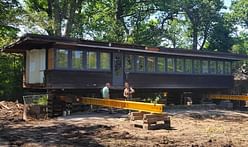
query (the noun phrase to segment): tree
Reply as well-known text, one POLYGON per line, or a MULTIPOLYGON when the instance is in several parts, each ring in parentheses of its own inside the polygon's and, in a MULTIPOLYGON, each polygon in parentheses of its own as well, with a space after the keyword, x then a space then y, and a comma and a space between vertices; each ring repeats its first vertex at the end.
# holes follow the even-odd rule
POLYGON ((246 0, 237 0, 233 2, 231 6, 231 16, 236 23, 244 26, 247 28, 248 28, 248 1, 246 0))
POLYGON ((233 27, 232 23, 228 20, 227 16, 223 15, 225 16, 220 16, 217 22, 213 25, 213 29, 210 30, 209 36, 207 40, 206 46, 205 46, 207 50, 216 51, 226 52, 230 52, 232 47, 235 42, 235 40, 232 36, 233 30, 235 30, 233 27))
POLYGON ((26 22, 31 22, 31 26, 33 24, 37 25, 41 28, 45 29, 49 35, 64 36, 70 36, 74 37, 78 35, 75 31, 74 33, 73 30, 78 28, 81 25, 80 20, 83 19, 82 11, 84 0, 25 0, 25 2, 26 8, 25 8, 28 21, 26 22), (62 31, 64 32, 62 35, 62 31))
MULTIPOLYGON (((23 66, 22 61, 22 57, 21 55, 11 54, 6 54, 1 52, 0 55, 0 74, 1 72, 0 81, 0 97, 8 98, 12 97, 16 98, 21 96, 22 94, 22 68, 23 66)), ((20 4, 17 1, 13 0, 6 0, 4 1, 0 1, 0 48, 1 48, 6 45, 13 41, 14 38, 16 38, 16 34, 20 30, 17 28, 20 23, 19 15, 21 15, 22 11, 20 4)))
POLYGON ((181 8, 184 13, 185 11, 186 16, 187 16, 191 23, 192 38, 193 42, 192 46, 192 50, 203 49, 204 45, 209 34, 209 30, 212 28, 214 23, 218 17, 220 11, 222 7, 223 9, 223 2, 220 0, 182 0, 181 3, 181 8))
POLYGON ((4 1, 0 1, 0 47, 1 47, 11 42, 13 38, 15 38, 17 33, 19 30, 17 27, 17 25, 20 21, 18 17, 18 13, 19 15, 22 11, 22 10, 19 4, 16 0, 6 0, 4 1))
POLYGON ((240 54, 247 54, 248 56, 248 34, 244 33, 241 33, 238 37, 234 38, 235 40, 234 45, 232 47, 232 52, 240 54))

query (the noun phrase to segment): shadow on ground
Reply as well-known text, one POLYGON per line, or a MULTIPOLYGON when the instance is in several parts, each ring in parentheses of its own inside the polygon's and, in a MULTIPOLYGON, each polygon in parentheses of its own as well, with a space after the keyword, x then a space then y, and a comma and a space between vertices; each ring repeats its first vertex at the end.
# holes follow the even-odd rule
POLYGON ((44 127, 45 126, 40 127, 26 126, 16 128, 13 124, 13 126, 6 127, 0 131, 0 138, 5 139, 3 140, 8 141, 10 146, 17 145, 17 146, 21 146, 29 143, 34 144, 39 144, 43 146, 77 146, 103 146, 97 142, 93 136, 102 131, 108 130, 112 130, 112 126, 100 125, 81 126, 81 127, 64 123, 59 123, 52 126, 44 127))
POLYGON ((170 111, 171 115, 184 116, 190 117, 190 118, 198 120, 202 120, 211 119, 225 121, 230 122, 234 122, 238 121, 240 122, 244 122, 248 121, 248 116, 247 112, 237 111, 219 110, 188 110, 184 111, 177 111, 176 113, 172 111, 171 112, 170 111))

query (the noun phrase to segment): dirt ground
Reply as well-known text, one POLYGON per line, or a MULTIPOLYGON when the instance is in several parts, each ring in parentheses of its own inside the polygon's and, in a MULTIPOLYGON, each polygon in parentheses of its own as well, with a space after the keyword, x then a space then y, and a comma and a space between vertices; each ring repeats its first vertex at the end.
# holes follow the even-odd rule
POLYGON ((127 119, 127 115, 123 113, 118 113, 110 114, 107 112, 80 112, 80 113, 65 117, 61 117, 54 119, 30 121, 26 122, 19 120, 8 119, 7 115, 4 119, 0 118, 0 146, 21 146, 25 147, 46 146, 79 146, 83 147, 88 146, 157 146, 190 146, 194 147, 207 146, 220 146, 227 147, 231 146, 244 147, 248 147, 248 112, 242 112, 222 110, 170 110, 169 113, 171 117, 171 129, 167 130, 144 130, 140 128, 136 128, 132 127, 127 119))

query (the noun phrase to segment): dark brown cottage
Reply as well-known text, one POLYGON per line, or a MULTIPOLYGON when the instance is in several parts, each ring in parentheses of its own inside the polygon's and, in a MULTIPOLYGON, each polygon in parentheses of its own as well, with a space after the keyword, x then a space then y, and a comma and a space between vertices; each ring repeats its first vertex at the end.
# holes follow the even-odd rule
POLYGON ((226 53, 187 50, 158 47, 159 48, 151 48, 143 46, 101 42, 50 36, 27 34, 14 43, 4 48, 3 51, 13 53, 22 53, 25 58, 25 70, 24 87, 30 89, 58 90, 69 91, 76 90, 80 91, 98 89, 103 87, 106 82, 112 83, 114 89, 122 89, 124 81, 128 81, 135 89, 140 90, 171 91, 175 90, 186 91, 202 90, 206 91, 219 89, 220 90, 232 88, 234 79, 232 73, 232 63, 236 61, 248 59, 247 55, 241 55, 226 53))

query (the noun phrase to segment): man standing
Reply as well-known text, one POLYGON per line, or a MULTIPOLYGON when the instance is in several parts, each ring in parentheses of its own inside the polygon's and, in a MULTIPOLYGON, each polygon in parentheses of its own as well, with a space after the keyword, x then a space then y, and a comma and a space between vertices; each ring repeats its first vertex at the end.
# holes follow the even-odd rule
POLYGON ((102 91, 102 95, 104 99, 109 99, 110 98, 109 89, 111 87, 110 83, 106 83, 105 86, 106 87, 103 87, 102 91))
POLYGON ((132 95, 135 91, 134 90, 129 84, 128 82, 125 82, 125 87, 123 92, 123 96, 124 96, 126 100, 131 100, 132 99, 132 95))
MULTIPOLYGON (((111 87, 110 83, 106 83, 105 86, 104 88, 103 86, 102 93, 102 97, 105 99, 110 99, 109 87, 110 88, 111 87)), ((112 107, 109 108, 109 113, 112 113, 112 107)))

